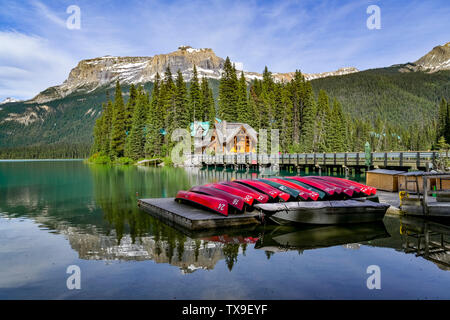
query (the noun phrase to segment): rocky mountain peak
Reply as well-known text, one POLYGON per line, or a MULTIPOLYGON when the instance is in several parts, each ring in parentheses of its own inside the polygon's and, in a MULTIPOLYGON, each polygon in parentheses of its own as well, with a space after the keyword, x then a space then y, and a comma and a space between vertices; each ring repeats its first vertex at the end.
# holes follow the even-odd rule
MULTIPOLYGON (((124 84, 153 82, 158 72, 162 78, 168 66, 174 75, 180 69, 185 80, 190 81, 192 77, 194 65, 196 66, 199 78, 220 79, 225 61, 223 58, 217 56, 211 48, 194 48, 188 45, 182 45, 175 51, 165 54, 159 54, 152 57, 124 57, 107 55, 95 58, 80 61, 70 72, 68 77, 63 84, 47 89, 28 102, 33 103, 43 103, 66 96, 73 92, 80 91, 88 92, 103 86, 113 86, 117 80, 124 84)), ((303 74, 307 80, 336 75, 358 72, 357 68, 343 68, 336 71, 316 74, 303 74)), ((275 81, 289 81, 295 73, 273 73, 275 81)), ((255 79, 262 79, 262 74, 248 71, 243 71, 248 82, 255 79)), ((242 63, 235 63, 238 70, 244 69, 242 63)))
POLYGON ((403 72, 412 71, 421 71, 430 73, 435 72, 442 70, 450 70, 450 41, 448 43, 434 47, 431 51, 413 63, 409 63, 399 70, 403 72))

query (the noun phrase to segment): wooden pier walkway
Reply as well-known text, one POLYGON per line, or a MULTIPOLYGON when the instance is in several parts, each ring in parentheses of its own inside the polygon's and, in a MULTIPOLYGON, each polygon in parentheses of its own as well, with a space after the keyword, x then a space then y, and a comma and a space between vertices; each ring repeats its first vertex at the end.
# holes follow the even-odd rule
POLYGON ((449 159, 449 152, 428 151, 424 152, 409 151, 407 152, 371 152, 369 157, 366 162, 366 154, 362 152, 328 153, 307 153, 285 154, 254 154, 250 153, 246 154, 196 155, 191 155, 191 163, 194 165, 221 167, 231 167, 239 169, 257 169, 260 167, 269 167, 275 165, 283 169, 290 168, 300 170, 306 168, 314 170, 323 168, 328 169, 351 168, 357 170, 378 168, 423 170, 427 171, 437 160, 442 158, 449 159))

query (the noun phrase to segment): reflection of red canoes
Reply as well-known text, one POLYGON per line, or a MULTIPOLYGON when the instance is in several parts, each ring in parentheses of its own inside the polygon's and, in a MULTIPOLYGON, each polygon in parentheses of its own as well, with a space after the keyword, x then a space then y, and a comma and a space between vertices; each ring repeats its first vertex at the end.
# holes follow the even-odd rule
POLYGON ((279 198, 284 201, 288 201, 290 197, 290 195, 286 193, 285 193, 278 189, 270 186, 261 182, 253 180, 235 180, 235 182, 249 186, 251 188, 255 189, 268 195, 274 199, 278 197, 279 198))
POLYGON ((195 186, 190 189, 190 191, 202 194, 204 194, 223 199, 224 200, 229 204, 227 205, 234 207, 237 211, 242 212, 244 208, 244 200, 240 197, 226 192, 212 187, 202 186, 195 186))
POLYGON ((265 203, 269 201, 269 196, 263 193, 257 191, 251 188, 238 183, 232 182, 222 182, 221 185, 225 185, 230 186, 236 189, 238 189, 248 193, 252 195, 255 201, 262 203, 265 203))
POLYGON ((227 201, 223 200, 223 199, 211 196, 196 193, 187 191, 179 191, 176 196, 175 199, 182 202, 187 202, 191 204, 195 204, 208 209, 228 217, 228 205, 227 201))
POLYGON ((257 242, 259 238, 252 237, 234 236, 222 235, 218 235, 220 236, 213 236, 206 238, 202 240, 232 244, 243 244, 248 243, 252 244, 257 242))
POLYGON ((314 201, 315 201, 319 198, 319 194, 313 191, 307 189, 299 185, 295 184, 283 179, 277 178, 268 178, 267 180, 273 181, 283 185, 287 187, 295 189, 301 192, 306 195, 307 195, 307 198, 309 198, 314 201))
POLYGON ((253 204, 254 198, 250 193, 244 191, 227 185, 216 183, 212 184, 204 185, 206 186, 211 186, 215 188, 234 195, 239 196, 243 198, 244 202, 250 206, 253 204))

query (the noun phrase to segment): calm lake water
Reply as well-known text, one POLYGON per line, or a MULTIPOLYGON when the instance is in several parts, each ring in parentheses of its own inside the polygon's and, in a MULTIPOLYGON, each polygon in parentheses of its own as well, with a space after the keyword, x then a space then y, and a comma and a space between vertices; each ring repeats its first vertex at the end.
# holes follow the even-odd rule
POLYGON ((81 161, 0 161, 0 299, 418 299, 450 299, 450 252, 439 249, 441 242, 450 240, 450 227, 423 221, 419 219, 386 217, 382 223, 343 227, 283 227, 270 225, 185 235, 140 210, 136 204, 137 199, 143 197, 173 197, 178 190, 202 183, 246 176, 238 173, 219 171, 98 166, 85 164, 81 161), (81 290, 67 289, 67 268, 72 265, 80 266, 81 274, 81 290), (381 290, 369 290, 366 283, 369 276, 366 269, 371 265, 379 265, 381 273, 381 290), (425 232, 429 235, 427 253, 422 250, 425 246, 425 232))

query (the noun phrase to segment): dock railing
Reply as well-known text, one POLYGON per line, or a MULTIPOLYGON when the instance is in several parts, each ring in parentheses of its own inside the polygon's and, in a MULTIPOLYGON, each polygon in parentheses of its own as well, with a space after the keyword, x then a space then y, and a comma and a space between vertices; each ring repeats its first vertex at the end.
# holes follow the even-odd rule
POLYGON ((239 153, 229 154, 205 155, 207 154, 193 155, 197 163, 209 165, 266 165, 275 164, 301 166, 346 166, 366 167, 368 163, 370 167, 408 167, 413 168, 426 167, 430 164, 433 164, 438 159, 444 158, 449 160, 449 151, 402 151, 400 152, 371 152, 368 160, 366 163, 366 154, 362 152, 315 153, 274 154, 239 153))

